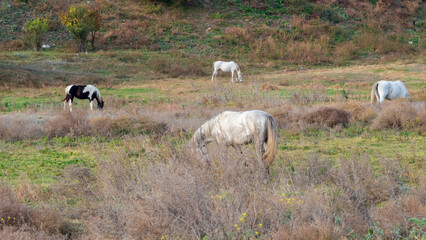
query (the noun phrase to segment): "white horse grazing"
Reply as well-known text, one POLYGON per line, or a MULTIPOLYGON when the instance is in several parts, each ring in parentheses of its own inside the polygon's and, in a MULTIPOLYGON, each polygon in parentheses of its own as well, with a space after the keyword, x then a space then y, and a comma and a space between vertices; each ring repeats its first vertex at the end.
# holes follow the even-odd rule
POLYGON ((221 70, 224 72, 231 72, 232 76, 231 77, 231 82, 235 81, 234 80, 234 72, 236 75, 236 81, 238 82, 242 82, 242 76, 241 71, 239 67, 236 62, 233 61, 229 62, 217 61, 213 63, 213 69, 212 82, 215 79, 220 69, 221 70))
POLYGON ((248 144, 254 142, 256 151, 260 156, 266 170, 266 173, 269 174, 269 167, 274 160, 277 150, 277 138, 278 136, 275 121, 271 115, 263 111, 257 110, 253 110, 251 111, 238 112, 228 111, 222 112, 206 122, 199 127, 194 134, 191 141, 202 155, 207 164, 210 165, 210 158, 209 158, 206 146, 209 142, 214 141, 225 144, 227 146, 231 146, 238 150, 241 154, 242 152, 240 145, 248 144))
POLYGON ((374 84, 371 91, 371 104, 374 104, 375 102, 382 103, 385 99, 390 100, 396 99, 399 98, 409 98, 409 94, 407 89, 405 85, 400 81, 386 81, 382 80, 374 84))
POLYGON ((70 111, 72 111, 72 104, 74 97, 78 98, 79 99, 89 99, 90 103, 91 110, 93 110, 93 100, 96 99, 98 104, 98 109, 102 109, 104 105, 104 102, 99 91, 95 86, 91 85, 70 85, 65 88, 65 92, 66 96, 62 101, 64 101, 64 112, 66 109, 66 102, 70 103, 69 104, 70 111))

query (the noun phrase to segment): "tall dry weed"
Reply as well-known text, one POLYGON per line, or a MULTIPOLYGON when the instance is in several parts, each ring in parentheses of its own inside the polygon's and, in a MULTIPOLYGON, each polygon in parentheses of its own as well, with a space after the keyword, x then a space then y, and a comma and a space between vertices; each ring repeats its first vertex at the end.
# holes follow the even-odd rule
POLYGON ((41 117, 38 117, 34 115, 28 114, 15 113, 11 114, 6 114, 0 117, 0 139, 7 140, 14 140, 33 139, 37 139, 41 137, 43 133, 43 129, 44 121, 41 117))
POLYGON ((44 132, 45 132, 46 136, 51 137, 79 136, 90 135, 90 128, 88 116, 87 117, 88 112, 81 110, 74 110, 73 112, 67 111, 62 112, 59 117, 53 119, 46 124, 44 132))
POLYGON ((426 123, 424 116, 424 112, 426 111, 426 107, 423 105, 419 105, 416 109, 413 103, 398 101, 393 102, 389 102, 382 104, 382 109, 376 118, 372 121, 371 129, 375 130, 392 129, 417 129, 421 131, 424 131, 426 123))
MULTIPOLYGON (((77 232, 63 232, 67 227, 67 223, 62 214, 57 210, 47 207, 38 207, 40 208, 29 207, 19 202, 13 193, 11 188, 3 184, 0 187, 0 193, 2 197, 0 199, 0 229, 4 228, 4 227, 15 234, 19 235, 20 231, 28 232, 28 234, 21 234, 24 236, 35 236, 39 235, 49 236, 53 239, 63 238, 66 236, 60 236, 61 233, 67 234, 71 237, 72 234, 77 234, 77 232)), ((0 231, 0 235, 5 233, 0 231)))
POLYGON ((351 116, 349 112, 342 110, 330 107, 319 107, 321 108, 314 109, 310 112, 306 114, 302 117, 303 121, 309 124, 311 124, 321 126, 334 127, 338 125, 346 126, 349 122, 351 116))

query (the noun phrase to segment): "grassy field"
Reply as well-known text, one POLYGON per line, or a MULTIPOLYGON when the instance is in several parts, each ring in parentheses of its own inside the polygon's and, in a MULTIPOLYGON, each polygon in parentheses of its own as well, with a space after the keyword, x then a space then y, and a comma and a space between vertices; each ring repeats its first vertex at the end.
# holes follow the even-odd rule
POLYGON ((86 55, 52 52, 2 52, 0 56, 3 77, 14 72, 18 77, 18 81, 4 83, 0 91, 0 162, 1 190, 0 211, 2 219, 0 237, 8 238, 16 233, 23 239, 154 239, 185 239, 192 238, 215 239, 375 239, 424 237, 424 219, 426 215, 425 190, 426 143, 425 66, 422 59, 381 64, 327 68, 323 67, 310 68, 290 67, 276 71, 270 66, 250 70, 254 64, 242 62, 243 82, 231 84, 229 74, 221 73, 218 82, 210 82, 211 65, 203 62, 200 76, 169 78, 145 65, 144 53, 120 51, 111 51, 86 55), (253 146, 244 146, 242 156, 230 148, 214 144, 208 146, 214 164, 207 170, 194 156, 188 143, 194 131, 206 120, 223 110, 259 109, 271 113, 277 121, 279 133, 278 154, 271 168, 270 181, 263 185, 253 146), (76 100, 73 114, 63 110, 64 87, 72 83, 79 84, 96 83, 106 101, 103 111, 89 111, 89 102, 76 100), (381 107, 369 104, 371 84, 380 79, 404 81, 411 95, 410 101, 386 101, 381 107), (323 106, 334 108, 337 115, 331 117, 314 115, 323 106), (350 119, 339 118, 345 111, 350 113, 350 119), (250 164, 248 168, 243 167, 242 159, 250 164))

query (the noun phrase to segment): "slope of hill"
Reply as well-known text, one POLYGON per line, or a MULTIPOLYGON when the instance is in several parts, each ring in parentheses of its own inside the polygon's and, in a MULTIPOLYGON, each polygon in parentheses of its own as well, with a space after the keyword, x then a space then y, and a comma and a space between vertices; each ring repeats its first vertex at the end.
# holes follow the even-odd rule
POLYGON ((389 60, 409 57, 423 52, 425 48, 424 37, 424 17, 425 13, 423 1, 399 1, 393 0, 343 1, 273 0, 253 1, 233 0, 209 1, 164 1, 167 2, 102 0, 92 1, 68 1, 52 0, 40 1, 28 0, 24 1, 4 0, 0 7, 0 48, 7 50, 18 50, 26 48, 23 27, 26 20, 32 17, 45 17, 49 19, 49 31, 44 37, 44 42, 49 44, 59 51, 71 52, 75 50, 70 36, 61 25, 58 16, 62 12, 68 10, 70 5, 77 4, 95 5, 100 7, 103 19, 103 24, 94 50, 124 50, 135 49, 176 54, 178 52, 203 58, 239 59, 244 62, 253 62, 289 64, 317 65, 330 64, 345 64, 354 60, 377 59, 389 60))

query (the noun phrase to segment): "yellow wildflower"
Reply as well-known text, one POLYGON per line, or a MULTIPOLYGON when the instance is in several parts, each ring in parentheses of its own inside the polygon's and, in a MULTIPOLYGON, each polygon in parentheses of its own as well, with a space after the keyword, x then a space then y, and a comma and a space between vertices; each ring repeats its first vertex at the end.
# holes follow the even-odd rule
POLYGON ((242 214, 245 216, 246 216, 246 213, 242 214))
POLYGON ((238 227, 237 223, 236 225, 235 223, 235 227, 238 227))
POLYGON ((244 220, 243 216, 241 219, 240 217, 240 221, 244 221, 244 220))
POLYGON ((256 235, 258 235, 258 232, 255 232, 256 235))
POLYGON ((261 227, 264 225, 261 223, 258 225, 261 227))

